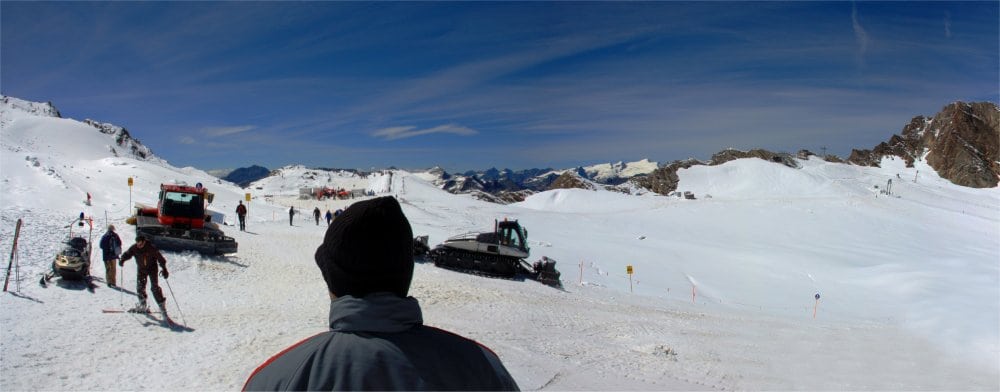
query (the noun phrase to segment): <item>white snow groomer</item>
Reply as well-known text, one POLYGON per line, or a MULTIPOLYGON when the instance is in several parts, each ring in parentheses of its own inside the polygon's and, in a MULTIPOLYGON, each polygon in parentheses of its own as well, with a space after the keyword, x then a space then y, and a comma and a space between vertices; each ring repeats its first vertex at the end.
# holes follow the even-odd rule
POLYGON ((527 231, 516 220, 495 221, 494 231, 482 233, 472 232, 452 237, 428 252, 428 257, 439 267, 488 276, 507 278, 514 278, 519 274, 547 285, 561 288, 560 273, 555 268, 555 261, 545 257, 531 265, 523 259, 530 257, 530 249, 527 243, 527 231))

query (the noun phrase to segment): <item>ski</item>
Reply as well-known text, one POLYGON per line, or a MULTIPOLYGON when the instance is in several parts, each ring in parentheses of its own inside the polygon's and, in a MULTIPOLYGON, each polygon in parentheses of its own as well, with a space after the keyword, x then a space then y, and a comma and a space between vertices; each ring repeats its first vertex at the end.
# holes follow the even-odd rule
POLYGON ((182 324, 176 322, 171 319, 168 315, 164 314, 163 317, 163 323, 165 323, 167 327, 174 331, 181 332, 193 332, 194 329, 182 324))
POLYGON ((130 309, 122 310, 124 309, 102 309, 103 314, 104 313, 121 313, 144 314, 155 314, 162 313, 159 311, 149 311, 141 312, 130 309))
POLYGON ((194 329, 185 325, 175 322, 167 315, 160 311, 154 311, 138 312, 133 310, 113 309, 102 309, 102 313, 117 314, 128 313, 132 314, 151 315, 155 314, 158 315, 162 314, 162 318, 158 321, 165 327, 174 331, 181 332, 193 332, 194 329))

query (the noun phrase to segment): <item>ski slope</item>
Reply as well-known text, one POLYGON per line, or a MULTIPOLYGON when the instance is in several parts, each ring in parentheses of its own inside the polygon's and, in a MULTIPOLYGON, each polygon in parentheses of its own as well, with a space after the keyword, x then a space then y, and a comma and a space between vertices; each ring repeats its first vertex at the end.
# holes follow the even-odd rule
MULTIPOLYGON (((415 173, 376 174, 364 179, 340 173, 318 181, 398 197, 416 235, 429 235, 431 246, 461 232, 490 230, 495 219, 518 219, 528 230, 532 261, 544 256, 557 260, 564 291, 528 281, 483 278, 417 263, 411 293, 423 306, 425 323, 476 339, 495 350, 524 390, 819 390, 1000 390, 1000 190, 961 188, 939 178, 919 160, 914 169, 888 159, 877 169, 803 159, 797 170, 755 159, 743 159, 712 167, 698 166, 680 171, 680 191, 693 191, 697 200, 652 195, 630 196, 606 191, 556 190, 537 194, 518 204, 497 205, 443 192, 415 173), (893 195, 881 195, 876 188, 893 179, 893 195)), ((345 208, 352 200, 301 200, 297 195, 307 168, 285 167, 283 176, 243 189, 215 179, 196 168, 175 168, 159 158, 141 162, 117 150, 112 138, 71 119, 44 118, 4 107, 0 157, 0 254, 10 255, 15 222, 23 220, 9 291, 0 296, 0 390, 236 390, 256 366, 285 347, 325 329, 329 299, 312 257, 327 227, 313 222, 310 211, 345 208), (224 230, 241 244, 239 253, 220 259, 189 253, 166 253, 171 275, 163 284, 171 317, 192 330, 167 329, 152 316, 101 313, 133 305, 135 264, 126 263, 121 290, 57 280, 46 289, 36 283, 68 235, 87 231, 73 223, 80 211, 95 221, 95 240, 111 222, 128 245, 135 233, 124 221, 135 202, 153 203, 160 182, 202 183, 217 195, 211 209, 227 214, 224 230), (232 211, 248 192, 252 197, 246 233, 232 227, 232 211), (302 211, 289 225, 288 206, 302 211)), ((91 273, 103 279, 103 267, 96 259, 91 273)))

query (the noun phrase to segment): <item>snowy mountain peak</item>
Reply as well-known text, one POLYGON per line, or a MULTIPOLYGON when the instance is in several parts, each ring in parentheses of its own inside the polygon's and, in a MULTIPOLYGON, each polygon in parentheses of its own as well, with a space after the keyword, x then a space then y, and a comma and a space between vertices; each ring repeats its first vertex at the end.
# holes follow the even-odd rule
POLYGON ((60 113, 51 102, 42 103, 29 101, 4 95, 0 95, 0 100, 2 100, 2 105, 0 105, 0 111, 5 119, 9 116, 8 111, 16 111, 37 116, 52 117, 61 118, 60 113))
MULTIPOLYGON (((133 138, 125 128, 111 124, 88 119, 81 122, 76 120, 62 118, 57 109, 50 103, 42 103, 29 101, 7 96, 2 96, 2 103, 0 103, 0 113, 2 113, 2 124, 5 128, 16 127, 15 122, 21 119, 31 122, 40 122, 44 123, 53 122, 52 126, 66 130, 77 129, 81 130, 95 128, 99 133, 112 136, 112 144, 103 147, 93 152, 98 156, 104 155, 105 151, 115 157, 125 155, 137 159, 163 163, 166 162, 155 156, 150 149, 139 141, 133 138), (70 122, 68 127, 62 126, 66 122, 70 122)), ((101 139, 92 139, 82 135, 72 135, 82 137, 88 142, 100 142, 101 139)))
POLYGON ((606 163, 583 167, 582 170, 586 177, 599 182, 618 182, 614 179, 626 179, 638 175, 649 174, 659 167, 657 162, 650 161, 649 159, 643 159, 636 162, 627 162, 619 161, 615 163, 606 163))

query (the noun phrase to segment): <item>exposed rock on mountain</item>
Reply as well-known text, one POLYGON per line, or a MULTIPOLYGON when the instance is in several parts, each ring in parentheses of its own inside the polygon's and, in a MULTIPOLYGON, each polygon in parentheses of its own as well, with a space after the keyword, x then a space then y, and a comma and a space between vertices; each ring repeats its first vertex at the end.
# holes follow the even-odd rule
POLYGON ((915 160, 923 159, 943 177, 958 185, 979 188, 997 187, 1000 176, 1000 109, 996 104, 987 102, 972 103, 956 102, 946 106, 932 118, 921 116, 914 117, 903 129, 901 135, 894 135, 871 150, 853 150, 848 162, 866 166, 877 166, 883 156, 897 156, 903 158, 908 166, 912 167, 915 160))
MULTIPOLYGON (((83 123, 87 124, 97 129, 102 133, 115 136, 115 141, 118 146, 124 148, 132 157, 144 160, 153 155, 151 150, 132 137, 125 128, 108 123, 104 123, 89 119, 85 119, 83 123)), ((116 156, 118 156, 118 151, 113 148, 110 151, 116 156)))
POLYGON ((29 113, 38 116, 62 118, 59 112, 51 102, 43 103, 28 101, 8 96, 0 95, 4 107, 8 107, 12 109, 29 113))
POLYGON ((667 195, 676 190, 679 182, 679 178, 676 174, 678 170, 689 168, 695 165, 703 165, 703 162, 691 158, 683 161, 676 161, 662 168, 657 169, 645 176, 638 176, 632 179, 633 183, 640 187, 662 195, 667 195))
POLYGON ((783 153, 776 153, 762 149, 755 149, 748 151, 743 151, 732 149, 726 149, 713 155, 710 161, 704 162, 692 159, 681 161, 676 161, 645 176, 637 176, 631 180, 636 185, 662 195, 667 195, 677 190, 679 179, 676 171, 698 165, 716 166, 736 159, 751 158, 759 158, 770 162, 777 163, 793 168, 800 167, 791 154, 783 153))
POLYGON ((572 188, 580 189, 593 190, 597 188, 592 183, 581 178, 578 173, 571 171, 566 171, 551 183, 547 190, 558 189, 574 189, 572 188))
POLYGON ((748 151, 741 151, 733 149, 726 149, 713 155, 709 165, 717 165, 737 159, 748 158, 757 158, 776 163, 780 163, 791 168, 798 168, 799 166, 792 155, 785 153, 776 153, 761 149, 755 149, 748 151))

